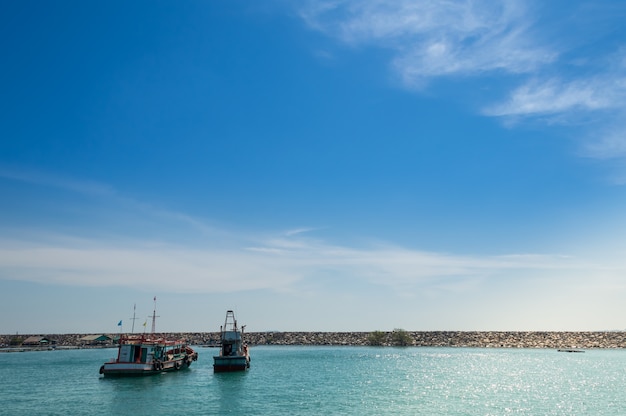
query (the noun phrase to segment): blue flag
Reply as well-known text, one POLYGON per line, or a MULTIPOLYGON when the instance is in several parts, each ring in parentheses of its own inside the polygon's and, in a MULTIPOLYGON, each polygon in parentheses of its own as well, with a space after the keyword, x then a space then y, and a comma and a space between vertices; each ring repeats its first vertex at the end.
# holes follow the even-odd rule
POLYGON ((120 320, 117 325, 120 326, 122 326, 122 320, 120 320))

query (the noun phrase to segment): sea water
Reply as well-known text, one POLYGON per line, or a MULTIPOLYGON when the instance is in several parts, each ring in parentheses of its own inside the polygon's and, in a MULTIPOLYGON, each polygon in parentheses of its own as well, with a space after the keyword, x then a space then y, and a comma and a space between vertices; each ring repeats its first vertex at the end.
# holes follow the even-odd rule
POLYGON ((346 347, 260 346, 251 348, 252 366, 247 372, 213 374, 212 357, 218 350, 198 347, 199 359, 188 370, 138 378, 105 378, 98 373, 101 364, 116 355, 116 349, 64 350, 0 354, 0 415, 206 415, 229 414, 256 415, 572 415, 626 415, 626 350, 589 350, 584 353, 569 353, 537 349, 509 349, 346 347))

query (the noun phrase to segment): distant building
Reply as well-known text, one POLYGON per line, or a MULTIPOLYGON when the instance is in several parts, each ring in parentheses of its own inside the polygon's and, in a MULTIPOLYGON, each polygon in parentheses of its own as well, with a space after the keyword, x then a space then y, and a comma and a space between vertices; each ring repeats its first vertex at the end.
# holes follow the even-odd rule
POLYGON ((27 346, 46 346, 56 344, 56 341, 48 338, 44 336, 31 336, 27 338, 22 342, 22 345, 27 346))
POLYGON ((104 334, 100 334, 98 335, 89 335, 81 337, 80 340, 83 344, 88 345, 107 345, 111 344, 113 339, 109 336, 104 334))

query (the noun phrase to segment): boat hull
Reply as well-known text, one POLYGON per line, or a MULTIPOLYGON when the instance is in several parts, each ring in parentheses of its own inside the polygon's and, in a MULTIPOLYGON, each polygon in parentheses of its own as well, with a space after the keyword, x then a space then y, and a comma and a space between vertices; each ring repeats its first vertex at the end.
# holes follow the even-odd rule
POLYGON ((136 376, 148 376, 158 374, 165 372, 177 371, 188 368, 191 364, 191 360, 185 358, 181 359, 161 362, 157 365, 144 363, 135 363, 113 362, 105 363, 101 368, 99 372, 105 376, 122 377, 127 376, 131 377, 136 376))
POLYGON ((214 372, 226 372, 245 371, 249 366, 249 357, 244 356, 226 357, 218 356, 214 356, 214 372))

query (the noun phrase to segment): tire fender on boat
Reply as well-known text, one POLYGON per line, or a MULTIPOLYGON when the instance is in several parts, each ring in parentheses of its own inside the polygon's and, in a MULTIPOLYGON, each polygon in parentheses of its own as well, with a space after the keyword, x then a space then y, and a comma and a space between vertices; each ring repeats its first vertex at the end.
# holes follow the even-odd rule
POLYGON ((181 365, 180 361, 176 361, 174 365, 175 369, 178 370, 180 369, 181 365))
POLYGON ((104 374, 104 365, 102 365, 99 370, 99 374, 104 374))

